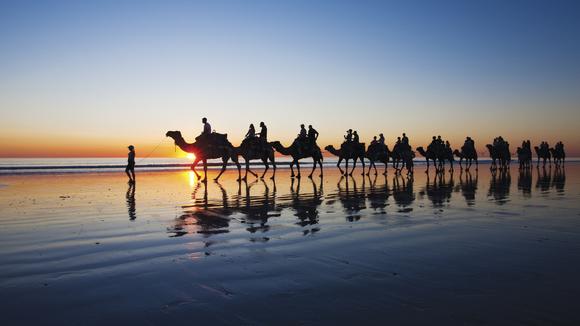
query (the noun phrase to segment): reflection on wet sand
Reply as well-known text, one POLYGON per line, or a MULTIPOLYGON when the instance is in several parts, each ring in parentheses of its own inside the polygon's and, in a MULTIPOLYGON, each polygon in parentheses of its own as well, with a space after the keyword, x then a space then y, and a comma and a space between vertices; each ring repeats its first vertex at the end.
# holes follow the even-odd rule
POLYGON ((475 178, 469 170, 467 170, 464 173, 462 169, 459 174, 459 189, 465 200, 468 206, 475 206, 475 201, 478 183, 478 171, 475 172, 475 178))
MULTIPOLYGON (((266 242, 271 239, 265 235, 271 230, 270 219, 279 217, 286 211, 297 218, 293 225, 298 226, 304 235, 313 234, 320 231, 320 216, 326 213, 344 213, 344 219, 349 222, 359 221, 364 216, 370 216, 366 210, 372 210, 371 215, 384 215, 388 213, 389 201, 392 197, 397 207, 394 211, 398 213, 410 213, 423 206, 423 201, 428 200, 430 206, 438 209, 437 214, 454 205, 476 206, 479 172, 459 171, 457 176, 452 172, 444 171, 440 173, 425 175, 425 185, 419 192, 418 203, 414 189, 415 178, 398 175, 394 175, 391 182, 386 176, 336 176, 336 187, 325 192, 323 188, 324 180, 317 182, 313 179, 291 179, 284 183, 282 193, 278 193, 276 180, 261 180, 236 182, 230 189, 235 189, 234 194, 229 194, 221 183, 208 184, 200 183, 195 184, 191 197, 193 203, 182 206, 183 212, 168 230, 173 236, 198 233, 207 236, 230 232, 230 224, 233 220, 244 225, 245 230, 251 234, 250 241, 266 242), (208 196, 208 187, 214 187, 221 195, 208 196), (465 201, 452 201, 453 193, 460 193, 465 201), (319 209, 324 205, 326 212, 319 209)), ((492 171, 489 175, 489 189, 485 198, 499 205, 504 205, 510 202, 511 175, 509 170, 504 171, 492 171)), ((555 189, 557 193, 564 193, 565 179, 564 169, 538 169, 536 186, 540 191, 545 192, 555 189)), ((521 191, 523 198, 531 198, 533 170, 518 170, 517 190, 521 191)), ((134 189, 127 191, 127 202, 130 216, 134 216, 134 189)))
POLYGON ((519 169, 518 180, 518 189, 522 191, 524 197, 529 198, 531 197, 532 183, 532 173, 531 168, 521 168, 523 169, 519 169))
POLYGON ((424 189, 419 193, 421 197, 427 196, 428 199, 432 202, 433 206, 438 208, 442 207, 450 202, 451 196, 454 189, 454 176, 453 172, 449 172, 449 179, 447 179, 448 172, 444 171, 436 172, 434 177, 432 180, 430 172, 426 176, 426 185, 424 189))
POLYGON ((488 197, 491 197, 498 205, 502 205, 509 202, 510 188, 511 184, 511 180, 510 169, 496 171, 495 170, 491 172, 490 184, 488 193, 488 197))
POLYGON ((392 191, 393 197, 397 205, 400 207, 399 212, 409 212, 413 210, 413 208, 409 207, 415 200, 415 194, 413 188, 414 177, 412 176, 408 178, 403 176, 397 173, 393 178, 393 186, 392 191))
POLYGON ((135 183, 129 183, 129 188, 127 189, 126 196, 126 201, 128 212, 129 218, 132 222, 133 221, 137 218, 136 213, 135 192, 135 183))

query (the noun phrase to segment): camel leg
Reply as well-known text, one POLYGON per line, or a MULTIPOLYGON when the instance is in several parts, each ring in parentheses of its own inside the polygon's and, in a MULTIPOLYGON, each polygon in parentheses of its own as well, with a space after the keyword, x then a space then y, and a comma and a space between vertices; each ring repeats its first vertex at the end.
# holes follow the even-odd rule
POLYGON ((276 165, 274 156, 273 153, 270 157, 270 160, 273 166, 273 173, 271 177, 269 178, 273 180, 275 178, 276 170, 276 165))
POLYGON ((318 163, 320 168, 320 175, 319 175, 322 179, 323 175, 323 168, 322 159, 318 159, 318 163))
POLYGON ((221 159, 223 163, 222 168, 220 172, 214 179, 214 181, 218 181, 218 180, 224 172, 226 170, 226 166, 229 159, 225 157, 221 159))
POLYGON ((263 173, 260 177, 260 179, 263 179, 269 168, 268 160, 267 158, 263 158, 262 160, 265 166, 265 169, 263 173))
POLYGON ((295 177, 300 178, 301 178, 301 174, 299 162, 300 161, 296 160, 297 172, 297 176, 295 177))
POLYGON ((195 174, 198 180, 200 177, 199 173, 195 170, 195 169, 198 164, 201 160, 201 159, 196 158, 194 162, 192 164, 191 169, 195 174))
POLYGON ((427 167, 425 173, 428 173, 429 172, 430 162, 428 158, 426 160, 427 167))
POLYGON ((343 175, 345 174, 342 169, 340 165, 340 164, 342 161, 343 160, 342 157, 339 157, 339 159, 337 163, 337 166, 342 176, 343 175))
POLYGON ((384 162, 385 168, 383 174, 384 175, 386 176, 388 172, 388 160, 384 162))
POLYGON ((317 162, 316 160, 313 160, 313 166, 311 172, 308 177, 308 178, 312 178, 312 176, 316 168, 317 162))
POLYGON ((245 162, 245 174, 243 178, 241 179, 245 181, 247 180, 248 171, 250 170, 249 167, 249 160, 246 159, 245 162))
POLYGON ((201 182, 206 183, 207 181, 207 161, 205 158, 203 161, 204 177, 201 181, 201 182))
MULTIPOLYGON (((362 165, 363 171, 361 175, 363 175, 364 177, 365 173, 365 163, 364 158, 361 158, 362 165)), ((364 178, 363 179, 364 181, 364 178)))
POLYGON ((291 173, 291 178, 294 178, 295 176, 293 167, 295 160, 293 159, 294 160, 290 163, 291 173))

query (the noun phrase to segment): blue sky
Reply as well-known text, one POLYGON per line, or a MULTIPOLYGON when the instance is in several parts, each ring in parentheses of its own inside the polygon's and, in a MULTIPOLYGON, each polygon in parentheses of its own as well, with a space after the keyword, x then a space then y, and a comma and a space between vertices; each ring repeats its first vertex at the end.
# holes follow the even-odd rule
POLYGON ((419 146, 428 141, 430 134, 440 134, 458 143, 468 134, 480 138, 482 143, 501 133, 519 143, 522 138, 564 140, 580 148, 580 140, 576 131, 580 109, 580 3, 571 1, 286 1, 13 1, 0 4, 0 123, 0 139, 15 144, 0 154, 9 157, 23 151, 34 155, 35 148, 29 143, 42 137, 48 149, 58 152, 88 144, 110 152, 130 141, 143 146, 154 146, 168 129, 183 129, 190 138, 201 129, 199 120, 206 115, 218 131, 228 132, 234 140, 243 136, 249 122, 267 121, 272 138, 289 141, 296 135, 299 123, 312 123, 321 132, 323 141, 336 144, 346 128, 359 129, 363 139, 383 131, 391 139, 405 130, 419 146))

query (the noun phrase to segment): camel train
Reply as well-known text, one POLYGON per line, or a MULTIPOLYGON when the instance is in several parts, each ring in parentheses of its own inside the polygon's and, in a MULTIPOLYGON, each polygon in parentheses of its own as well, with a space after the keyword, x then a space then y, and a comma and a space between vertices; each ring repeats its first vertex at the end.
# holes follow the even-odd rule
MULTIPOLYGON (((262 130, 258 137, 253 130, 253 124, 240 146, 236 147, 227 138, 227 134, 222 134, 212 131, 204 118, 204 132, 191 143, 186 142, 180 131, 167 131, 166 136, 172 138, 176 146, 185 152, 194 154, 195 158, 191 168, 198 178, 202 176, 195 170, 199 163, 203 164, 204 175, 201 181, 207 182, 208 159, 222 159, 222 168, 214 180, 218 180, 225 170, 230 160, 235 164, 238 172, 238 181, 247 180, 248 174, 259 177, 250 167, 250 160, 260 160, 265 167, 259 178, 263 179, 272 165, 271 179, 275 178, 276 171, 275 152, 292 157, 290 165, 292 178, 301 178, 300 159, 311 158, 313 162, 312 169, 308 177, 311 179, 317 167, 321 170, 319 176, 323 177, 323 154, 316 142, 319 133, 310 126, 307 132, 303 124, 300 133, 290 146, 286 147, 279 141, 267 142, 265 125, 261 122, 262 130), (239 157, 243 157, 245 164, 245 172, 242 177, 239 157)), ((388 163, 391 162, 396 174, 400 174, 405 168, 408 176, 413 176, 415 154, 405 134, 397 140, 391 152, 382 134, 378 140, 375 136, 369 146, 359 141, 356 131, 349 130, 342 144, 337 148, 332 145, 325 146, 325 150, 338 157, 337 166, 342 174, 352 176, 357 162, 361 162, 363 175, 369 175, 374 169, 374 175, 378 174, 376 163, 382 163, 384 167, 383 175, 387 175, 388 163), (369 160, 370 166, 366 169, 365 160, 369 160), (340 166, 344 160, 345 170, 340 166), (349 161, 353 162, 349 171, 349 161)), ((419 146, 415 150, 426 159, 426 173, 428 173, 432 164, 437 174, 445 171, 445 165, 449 162, 449 171, 453 173, 455 157, 459 159, 460 169, 469 171, 473 163, 477 172, 478 166, 478 156, 473 140, 468 136, 460 149, 453 150, 449 142, 434 136, 431 142, 426 148, 419 146)), ((508 142, 501 137, 496 137, 492 144, 486 144, 491 160, 490 170, 506 171, 511 163, 511 154, 508 142)), ((536 153, 538 167, 542 159, 544 165, 553 163, 557 166, 564 165, 565 153, 562 141, 558 143, 551 149, 545 141, 538 146, 533 147, 536 153)), ((530 141, 526 140, 516 151, 520 169, 526 169, 532 167, 532 154, 530 141)))

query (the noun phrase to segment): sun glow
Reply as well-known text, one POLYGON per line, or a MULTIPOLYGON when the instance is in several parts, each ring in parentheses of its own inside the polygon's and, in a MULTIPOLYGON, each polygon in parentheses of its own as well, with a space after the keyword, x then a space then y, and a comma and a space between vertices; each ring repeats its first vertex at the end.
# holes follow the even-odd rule
POLYGON ((186 158, 190 160, 195 160, 195 155, 192 153, 188 153, 187 155, 186 153, 186 158))

